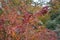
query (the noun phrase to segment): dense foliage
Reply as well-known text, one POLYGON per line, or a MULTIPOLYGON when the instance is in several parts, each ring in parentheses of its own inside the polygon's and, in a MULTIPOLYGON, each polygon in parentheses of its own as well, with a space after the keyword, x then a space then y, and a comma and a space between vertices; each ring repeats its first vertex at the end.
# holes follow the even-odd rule
POLYGON ((52 26, 52 29, 55 29, 56 26, 56 24, 54 24, 56 22, 57 23, 57 21, 59 21, 60 19, 59 17, 55 16, 56 14, 53 14, 54 15, 54 19, 57 18, 55 21, 54 20, 52 20, 53 17, 52 14, 51 15, 49 15, 49 9, 48 8, 49 8, 48 6, 42 7, 41 6, 31 6, 31 1, 30 0, 25 0, 24 2, 23 0, 6 0, 6 1, 3 0, 1 1, 2 2, 2 10, 0 11, 0 13, 2 13, 0 17, 0 40, 57 40, 57 34, 54 31, 50 30, 52 26), (51 20, 51 22, 47 20, 51 20), (6 1, 9 1, 6 3, 6 1), (48 25, 45 27, 45 25, 48 25), (49 25, 51 25, 49 26, 49 25), (51 16, 51 17, 50 16, 51 16), (50 19, 51 18, 51 19, 50 19), (53 21, 53 22, 52 22, 53 21), (47 29, 48 28, 48 29, 47 29))
POLYGON ((47 26, 48 24, 47 28, 54 30, 56 30, 57 27, 58 29, 58 23, 60 26, 60 6, 59 8, 60 4, 60 1, 58 0, 54 0, 56 1, 50 2, 51 7, 50 16, 50 21, 49 19, 46 23, 47 26), (52 29, 52 27, 53 27, 53 28, 52 29))

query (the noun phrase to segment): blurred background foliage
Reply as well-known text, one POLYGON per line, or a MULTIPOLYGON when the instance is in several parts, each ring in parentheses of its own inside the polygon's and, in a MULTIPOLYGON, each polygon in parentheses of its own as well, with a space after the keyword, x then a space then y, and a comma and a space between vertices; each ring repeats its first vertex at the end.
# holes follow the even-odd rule
POLYGON ((60 26, 60 0, 51 0, 49 4, 50 4, 51 8, 51 11, 49 12, 50 16, 50 21, 49 19, 46 23, 46 27, 50 29, 55 30, 57 27, 58 29, 58 23, 60 26))

